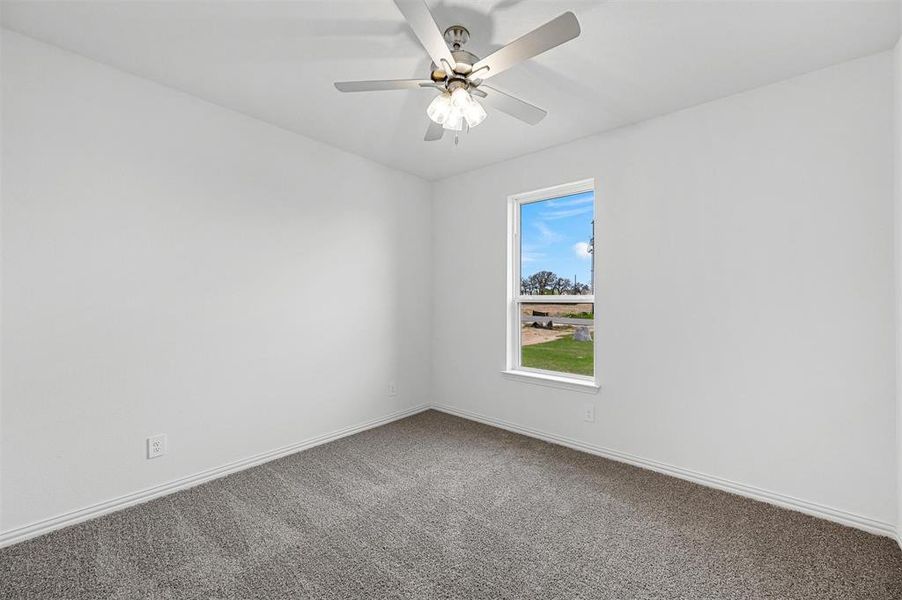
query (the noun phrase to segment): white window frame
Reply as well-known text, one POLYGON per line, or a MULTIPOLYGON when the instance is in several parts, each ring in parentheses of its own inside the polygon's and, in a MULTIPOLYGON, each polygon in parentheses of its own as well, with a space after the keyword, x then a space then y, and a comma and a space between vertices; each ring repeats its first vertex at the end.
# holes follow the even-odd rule
MULTIPOLYGON (((579 181, 508 196, 508 227, 507 348, 506 367, 503 374, 510 379, 586 392, 598 391, 598 353, 597 335, 593 335, 593 377, 531 368, 521 366, 521 303, 592 303, 594 307, 597 276, 597 259, 592 277, 592 295, 560 295, 538 296, 521 294, 520 215, 522 205, 593 191, 593 222, 597 223, 597 195, 594 178, 579 181)), ((594 332, 598 332, 598 313, 595 311, 594 332)), ((597 225, 593 225, 592 235, 594 240, 597 225)))

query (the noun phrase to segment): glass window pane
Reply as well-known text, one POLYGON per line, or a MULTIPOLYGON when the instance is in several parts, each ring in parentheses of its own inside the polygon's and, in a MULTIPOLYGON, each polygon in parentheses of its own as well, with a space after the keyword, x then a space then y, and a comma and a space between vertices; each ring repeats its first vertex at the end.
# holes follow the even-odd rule
POLYGON ((520 252, 521 294, 526 295, 581 295, 592 294, 592 273, 594 265, 593 249, 594 191, 536 202, 520 205, 520 252))
POLYGON ((534 369, 587 376, 594 376, 594 303, 539 303, 525 302, 520 304, 521 326, 521 366, 534 369))

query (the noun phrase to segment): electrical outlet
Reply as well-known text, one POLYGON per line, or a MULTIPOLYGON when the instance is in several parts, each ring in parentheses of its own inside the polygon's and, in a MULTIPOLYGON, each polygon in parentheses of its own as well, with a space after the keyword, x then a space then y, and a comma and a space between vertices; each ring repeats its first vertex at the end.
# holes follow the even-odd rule
POLYGON ((147 438, 147 458, 150 459, 156 458, 166 454, 167 446, 167 439, 166 434, 159 434, 147 438))
POLYGON ((388 395, 391 396, 396 396, 397 394, 397 386, 395 382, 389 382, 387 387, 388 395))
POLYGON ((595 409, 594 404, 585 404, 583 408, 583 420, 590 423, 595 421, 595 409))

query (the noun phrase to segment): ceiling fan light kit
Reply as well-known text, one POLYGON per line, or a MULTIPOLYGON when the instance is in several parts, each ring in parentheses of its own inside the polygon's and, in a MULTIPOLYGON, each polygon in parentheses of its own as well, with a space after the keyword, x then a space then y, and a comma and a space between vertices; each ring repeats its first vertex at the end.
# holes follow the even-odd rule
POLYGON ((464 86, 457 86, 450 93, 446 91, 438 95, 427 108, 427 116, 434 122, 440 125, 445 129, 457 131, 461 131, 463 121, 466 121, 468 128, 476 127, 486 118, 487 114, 484 108, 470 94, 464 86))
POLYGON ((547 112, 513 96, 484 84, 485 80, 513 66, 573 39, 580 34, 580 27, 574 13, 567 12, 519 38, 482 59, 461 48, 469 41, 470 32, 462 25, 453 25, 441 33, 424 0, 395 0, 395 3, 432 60, 429 80, 397 80, 337 82, 334 87, 343 92, 379 91, 401 89, 437 89, 442 92, 429 104, 426 112, 431 122, 424 139, 430 141, 441 139, 443 130, 462 131, 464 121, 470 129, 485 121, 487 114, 475 95, 494 108, 534 126, 545 117, 547 112))

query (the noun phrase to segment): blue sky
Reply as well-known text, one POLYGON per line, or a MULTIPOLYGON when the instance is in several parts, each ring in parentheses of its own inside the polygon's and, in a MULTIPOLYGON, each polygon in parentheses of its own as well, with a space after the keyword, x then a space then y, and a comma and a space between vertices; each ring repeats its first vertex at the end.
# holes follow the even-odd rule
POLYGON ((591 223, 594 217, 594 192, 585 192, 573 195, 521 205, 521 273, 525 277, 542 270, 551 271, 564 278, 571 279, 576 275, 579 282, 588 282, 591 260, 587 250, 591 234, 591 223))

